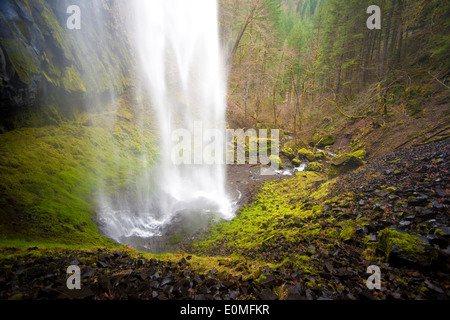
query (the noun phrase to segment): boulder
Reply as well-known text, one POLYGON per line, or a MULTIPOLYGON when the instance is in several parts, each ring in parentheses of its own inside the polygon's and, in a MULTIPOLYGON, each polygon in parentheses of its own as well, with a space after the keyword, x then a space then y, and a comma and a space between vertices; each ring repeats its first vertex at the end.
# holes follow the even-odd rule
POLYGON ((314 161, 315 159, 315 154, 311 151, 308 150, 304 148, 300 148, 302 149, 297 150, 297 152, 299 159, 311 161, 314 161))
POLYGON ((357 168, 363 165, 364 163, 363 159, 366 158, 367 154, 364 150, 360 150, 353 153, 347 154, 341 154, 337 156, 332 159, 330 168, 328 174, 329 178, 333 178, 342 174, 348 172, 357 168))
POLYGON ((292 159, 291 161, 294 166, 295 167, 299 167, 302 163, 300 160, 296 159, 292 159))
POLYGON ((286 147, 281 150, 280 154, 284 156, 290 160, 293 161, 295 157, 295 154, 292 148, 286 147))
POLYGON ((335 143, 335 137, 331 135, 324 135, 316 133, 313 137, 312 140, 314 146, 320 147, 324 147, 332 145, 335 143))
POLYGON ((305 141, 298 139, 293 139, 295 140, 291 140, 285 143, 284 147, 287 148, 291 148, 292 150, 296 150, 300 148, 307 148, 308 146, 308 145, 305 141))
POLYGON ((278 163, 279 169, 283 169, 283 165, 282 161, 279 156, 271 155, 269 158, 272 164, 273 162, 276 166, 278 163))
POLYGON ((310 163, 306 166, 305 171, 320 172, 322 169, 322 165, 320 163, 316 162, 312 162, 310 163))

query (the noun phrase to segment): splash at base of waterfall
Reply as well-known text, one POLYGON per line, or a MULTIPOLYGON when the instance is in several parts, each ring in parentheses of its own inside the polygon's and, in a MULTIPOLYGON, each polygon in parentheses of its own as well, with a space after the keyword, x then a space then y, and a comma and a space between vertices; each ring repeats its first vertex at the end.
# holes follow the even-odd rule
POLYGON ((182 202, 173 202, 178 208, 172 208, 170 214, 164 213, 157 214, 161 210, 153 209, 149 209, 143 210, 126 208, 117 210, 105 205, 99 212, 99 220, 105 235, 114 240, 121 242, 124 238, 135 237, 146 238, 156 236, 161 236, 161 229, 172 222, 181 215, 187 216, 192 215, 208 217, 216 216, 227 220, 232 218, 235 211, 235 201, 222 200, 220 203, 215 199, 209 199, 206 197, 198 197, 197 201, 192 201, 188 203, 182 202))
MULTIPOLYGON (((220 219, 232 219, 235 210, 225 190, 225 165, 208 165, 194 161, 195 165, 179 166, 172 158, 178 141, 174 141, 173 135, 178 129, 195 137, 196 123, 202 123, 206 128, 225 133, 225 112, 226 108, 227 74, 219 37, 218 3, 213 0, 181 0, 163 1, 129 0, 121 8, 126 15, 130 45, 136 59, 136 101, 142 101, 141 95, 148 95, 150 101, 134 109, 153 110, 160 139, 158 165, 149 172, 147 160, 154 157, 147 153, 145 145, 139 146, 137 156, 142 158, 142 176, 139 180, 129 179, 130 186, 125 186, 129 192, 125 194, 109 194, 105 190, 100 191, 99 208, 100 228, 105 235, 121 243, 148 249, 153 246, 141 244, 162 239, 176 241, 167 239, 173 232, 174 226, 180 225, 180 234, 190 234, 204 224, 220 219)), ((203 143, 209 143, 211 138, 203 137, 203 143)), ((146 126, 144 121, 138 126, 146 126)), ((142 127, 137 130, 143 132, 142 127)))
POLYGON ((104 235, 122 244, 131 246, 139 250, 155 253, 164 253, 177 251, 182 243, 192 240, 195 235, 203 233, 209 229, 211 225, 227 219, 231 219, 237 208, 238 195, 235 201, 227 201, 222 203, 222 212, 219 205, 212 200, 209 207, 205 205, 205 198, 200 198, 197 203, 183 204, 185 208, 181 208, 181 203, 178 203, 179 208, 169 216, 160 214, 159 218, 155 218, 154 211, 148 212, 144 211, 116 210, 107 207, 101 208, 99 223, 104 235), (228 213, 224 215, 224 210, 228 213))

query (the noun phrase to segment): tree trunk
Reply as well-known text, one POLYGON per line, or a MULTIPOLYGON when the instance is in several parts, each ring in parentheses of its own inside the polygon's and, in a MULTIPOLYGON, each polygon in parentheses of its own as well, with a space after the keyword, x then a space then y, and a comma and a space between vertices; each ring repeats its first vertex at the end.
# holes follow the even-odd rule
POLYGON ((278 119, 276 100, 276 94, 279 80, 282 68, 283 62, 284 62, 284 58, 285 52, 283 47, 282 52, 282 54, 279 66, 275 83, 273 90, 272 101, 273 112, 274 118, 274 125, 276 128, 277 124, 277 117, 278 119))
POLYGON ((387 60, 388 47, 390 34, 392 18, 393 18, 394 8, 394 4, 391 4, 391 9, 388 16, 386 30, 384 38, 383 51, 382 71, 384 77, 386 74, 388 69, 387 66, 388 65, 387 60))

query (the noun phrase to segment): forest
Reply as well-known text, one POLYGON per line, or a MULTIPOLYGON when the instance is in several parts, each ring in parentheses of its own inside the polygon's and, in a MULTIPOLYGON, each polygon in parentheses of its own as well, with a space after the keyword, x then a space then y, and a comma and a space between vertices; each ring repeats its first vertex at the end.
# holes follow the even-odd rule
MULTIPOLYGON (((186 1, 50 0, 4 0, 0 7, 0 300, 152 300, 155 309, 162 300, 185 301, 165 313, 194 315, 207 307, 192 301, 216 300, 248 302, 276 300, 448 300, 450 296, 449 146, 450 124, 450 2, 437 0, 204 0, 186 1), (268 175, 262 174, 265 163, 202 164, 196 157, 193 165, 172 164, 174 155, 191 157, 175 148, 174 131, 195 135, 199 121, 207 129, 255 130, 257 136, 242 140, 246 157, 252 144, 266 150, 279 169, 268 175), (269 133, 277 132, 278 142, 269 133)), ((283 304, 262 308, 280 317, 283 304)), ((223 304, 207 310, 214 319, 223 304)), ((234 149, 236 140, 226 142, 234 149)))
MULTIPOLYGON (((424 79, 431 84, 440 82, 443 90, 446 86, 442 79, 448 77, 449 55, 447 7, 443 2, 415 1, 327 1, 323 4, 319 1, 253 1, 247 2, 223 1, 221 23, 224 27, 224 37, 232 49, 228 62, 231 66, 229 96, 229 112, 237 115, 229 121, 237 121, 237 125, 250 127, 258 123, 266 123, 276 127, 280 125, 294 135, 311 134, 317 129, 331 130, 342 120, 356 120, 369 116, 383 125, 392 113, 392 108, 398 101, 400 92, 406 94, 401 98, 413 100, 415 95, 425 97, 432 94, 433 90, 423 85, 424 79), (366 27, 367 9, 370 5, 378 5, 382 10, 381 30, 371 30, 366 27)), ((406 113, 412 116, 421 111, 422 102, 407 101, 406 113)))

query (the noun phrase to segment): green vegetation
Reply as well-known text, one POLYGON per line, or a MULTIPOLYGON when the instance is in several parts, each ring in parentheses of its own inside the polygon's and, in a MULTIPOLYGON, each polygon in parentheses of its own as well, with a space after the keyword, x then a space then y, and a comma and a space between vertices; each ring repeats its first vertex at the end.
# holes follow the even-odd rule
MULTIPOLYGON (((265 146, 270 159, 282 169, 290 163, 296 167, 306 163, 305 172, 296 172, 293 178, 265 183, 252 202, 241 209, 233 220, 216 223, 192 218, 183 227, 194 230, 212 225, 209 231, 193 243, 188 243, 187 232, 175 233, 167 243, 196 253, 189 258, 190 269, 226 271, 262 284, 271 271, 297 269, 303 288, 346 292, 346 297, 367 293, 355 291, 342 279, 360 281, 367 261, 390 262, 396 259, 413 265, 431 261, 444 251, 437 244, 447 243, 448 231, 438 218, 447 202, 443 179, 438 173, 439 165, 446 160, 434 151, 432 160, 420 159, 421 165, 414 167, 415 160, 408 156, 378 164, 364 172, 367 158, 409 145, 419 145, 448 138, 449 112, 446 108, 450 75, 450 27, 447 16, 450 6, 447 1, 315 0, 229 0, 219 2, 223 42, 230 43, 228 103, 228 127, 269 129, 268 137, 249 137, 243 145, 247 157, 252 147, 265 146), (366 29, 367 6, 378 4, 382 10, 382 30, 366 29), (270 137, 270 130, 282 127, 279 146, 270 137), (281 147, 281 158, 271 154, 272 147, 281 147), (361 182, 358 190, 346 178, 361 182), (332 264, 318 266, 324 260, 332 264)), ((99 198, 118 195, 132 198, 136 185, 153 167, 158 157, 157 140, 148 97, 144 101, 133 99, 128 74, 134 71, 127 35, 119 32, 117 38, 112 37, 120 19, 112 19, 99 30, 93 20, 85 17, 84 33, 68 32, 61 23, 51 1, 23 0, 16 5, 33 21, 22 21, 22 16, 8 20, 1 37, 0 60, 4 61, 0 91, 20 105, 2 113, 12 125, 0 123, 0 260, 8 271, 17 260, 80 249, 91 250, 101 247, 106 251, 116 248, 130 252, 131 259, 143 254, 117 244, 100 235, 96 219, 99 198), (103 97, 120 96, 114 105, 103 97), (28 100, 22 97, 22 89, 30 90, 28 100), (45 48, 40 48, 36 39, 45 39, 45 48), (46 92, 35 96, 35 87, 46 92)), ((185 253, 143 256, 178 263, 185 253)), ((287 296, 286 283, 270 289, 280 300, 287 296)), ((108 1, 101 5, 105 15, 115 10, 108 1)), ((86 1, 82 10, 88 15, 90 6, 86 1)), ((22 294, 14 294, 11 299, 23 299, 22 294)))
POLYGON ((363 159, 365 159, 368 153, 364 150, 360 150, 352 153, 346 154, 341 154, 333 158, 331 162, 331 165, 328 172, 328 178, 334 178, 349 171, 353 170, 363 165, 364 163, 363 159))
POLYGON ((294 167, 298 167, 300 166, 302 162, 300 160, 296 159, 292 159, 292 161, 291 161, 294 166, 294 167))
POLYGON ((280 169, 283 169, 284 168, 283 163, 280 157, 279 156, 271 155, 269 158, 271 162, 272 163, 277 167, 280 169))
POLYGON ((395 246, 399 248, 399 252, 404 254, 408 257, 412 258, 416 258, 424 255, 425 251, 424 249, 425 245, 424 242, 419 239, 415 236, 407 233, 401 233, 395 230, 391 229, 384 229, 379 233, 377 242, 371 245, 372 249, 373 247, 380 252, 388 259, 391 252, 395 246))
MULTIPOLYGON (((254 251, 262 250, 265 246, 279 244, 284 242, 297 243, 303 239, 321 232, 321 227, 314 224, 303 224, 304 219, 312 218, 321 213, 320 206, 315 205, 310 207, 308 202, 300 200, 293 205, 291 199, 302 199, 308 196, 312 199, 325 197, 327 184, 318 189, 314 189, 315 182, 323 180, 323 176, 314 172, 306 172, 301 175, 289 180, 278 182, 267 183, 257 197, 254 203, 244 208, 239 212, 238 217, 229 222, 223 222, 214 226, 207 238, 195 244, 196 248, 201 252, 206 253, 223 254, 232 252, 239 255, 254 251)), ((280 261, 284 258, 280 256, 275 259, 280 261)))
POLYGON ((322 169, 322 165, 318 162, 312 162, 308 164, 305 169, 307 171, 311 171, 320 172, 322 169))
POLYGON ((363 252, 363 256, 369 261, 392 261, 393 252, 402 259, 409 259, 409 261, 416 261, 421 264, 424 265, 431 263, 437 259, 437 252, 433 249, 427 246, 417 235, 404 232, 400 232, 390 228, 382 230, 378 235, 378 238, 376 242, 370 242, 369 236, 365 240, 365 249, 363 252))
POLYGON ((292 148, 286 147, 284 147, 280 152, 280 154, 286 157, 290 160, 294 160, 295 156, 295 153, 292 148))
POLYGON ((180 234, 174 234, 170 240, 170 244, 172 245, 176 245, 180 243, 183 239, 183 236, 180 234))
POLYGON ((313 142, 315 146, 320 147, 324 147, 332 145, 335 143, 335 137, 331 135, 325 135, 315 134, 312 139, 313 142))
MULTIPOLYGON (((420 136, 420 127, 435 126, 435 121, 449 117, 442 106, 426 114, 428 106, 434 97, 445 100, 448 93, 450 69, 449 40, 449 24, 444 13, 449 11, 448 2, 435 0, 392 1, 330 0, 281 1, 277 0, 251 1, 232 0, 221 2, 221 16, 224 38, 234 44, 230 62, 230 101, 241 108, 239 112, 229 109, 230 122, 241 127, 251 127, 261 122, 270 127, 281 127, 295 139, 286 143, 286 156, 292 161, 292 153, 302 148, 331 146, 344 152, 355 151, 362 148, 371 151, 372 146, 382 149, 395 148, 404 141, 409 131, 420 136), (381 8, 381 30, 370 30, 366 25, 369 15, 366 10, 372 4, 381 8), (436 119, 417 124, 416 120, 430 117, 436 112, 436 119), (388 134, 401 126, 404 130, 397 136, 388 134), (376 138, 366 141, 368 134, 373 134, 376 138)), ((305 155, 309 161, 315 161, 311 155, 305 155)))
POLYGON ((30 50, 22 40, 5 40, 4 43, 7 52, 12 64, 18 75, 21 80, 22 81, 27 84, 30 82, 32 76, 38 72, 37 66, 38 62, 37 58, 30 53, 30 50))
POLYGON ((130 110, 129 102, 125 97, 119 101, 118 118, 111 113, 106 112, 91 116, 81 115, 77 122, 64 121, 57 125, 34 128, 23 128, 0 135, 0 228, 1 239, 17 239, 40 242, 90 245, 111 243, 106 239, 100 236, 95 222, 99 185, 103 184, 111 194, 124 193, 142 174, 141 159, 136 156, 145 151, 148 155, 148 169, 152 166, 157 157, 156 144, 156 134, 148 129, 139 129, 130 110), (111 140, 111 131, 116 139, 111 140), (142 144, 147 150, 140 150, 142 144))
POLYGON ((299 159, 304 159, 310 161, 314 161, 316 158, 315 154, 311 151, 308 150, 304 148, 302 148, 297 151, 299 159))

